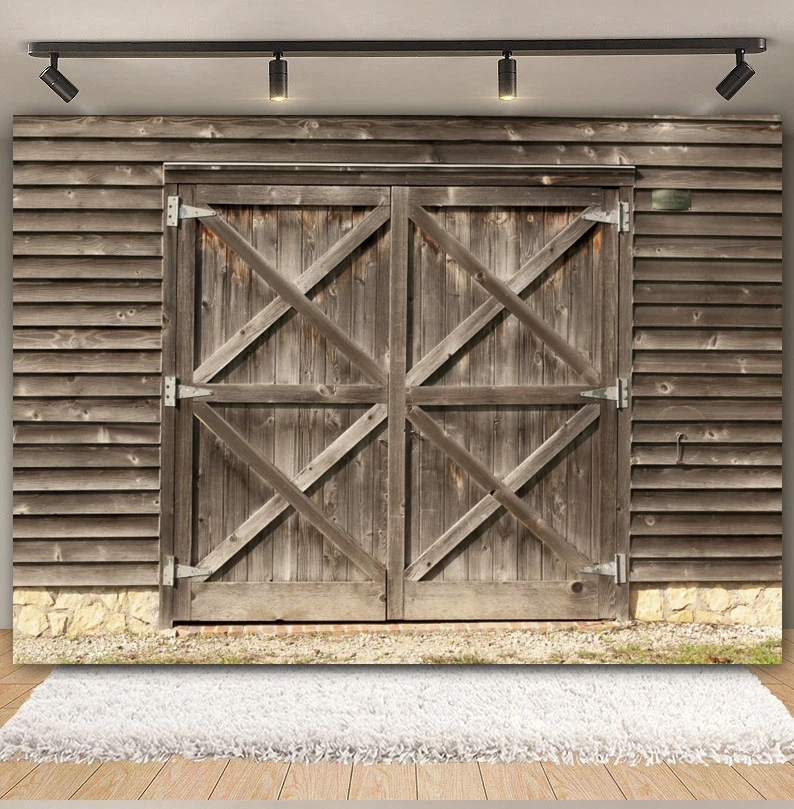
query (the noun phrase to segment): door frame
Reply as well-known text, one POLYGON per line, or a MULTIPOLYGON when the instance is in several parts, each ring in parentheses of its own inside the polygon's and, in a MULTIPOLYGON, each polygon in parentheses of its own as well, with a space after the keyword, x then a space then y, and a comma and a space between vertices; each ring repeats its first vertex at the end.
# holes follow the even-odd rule
MULTIPOLYGON (((193 186, 207 184, 241 185, 250 184, 279 185, 378 185, 405 186, 496 185, 545 188, 585 186, 617 189, 619 201, 629 204, 629 228, 618 233, 618 298, 617 357, 618 375, 629 380, 629 407, 617 410, 616 553, 624 553, 629 559, 630 495, 633 232, 633 191, 636 173, 634 166, 554 166, 467 164, 375 163, 368 164, 308 163, 304 164, 191 162, 163 164, 165 196, 180 194, 184 204, 193 204, 193 186)), ((192 408, 166 407, 163 399, 161 429, 161 498, 159 588, 160 628, 167 629, 175 625, 175 616, 189 614, 189 588, 163 584, 163 572, 168 558, 175 556, 175 538, 191 526, 177 524, 175 475, 188 466, 186 441, 177 442, 176 436, 193 430, 192 408)), ((164 227, 163 264, 163 377, 184 375, 187 369, 179 366, 186 352, 178 352, 177 345, 188 324, 175 322, 179 295, 184 293, 177 282, 179 256, 194 248, 197 230, 196 219, 185 219, 176 227, 164 227)), ((599 576, 599 617, 629 618, 629 581, 618 586, 610 577, 599 576)), ((387 569, 394 572, 398 556, 404 553, 404 545, 391 540, 387 546, 387 569)), ((401 607, 403 574, 399 583, 391 573, 387 576, 387 590, 401 607)), ((401 524, 399 509, 389 510, 389 537, 393 537, 401 524)), ((390 409, 389 434, 402 430, 405 420, 392 419, 390 409)), ((402 610, 387 610, 388 620, 402 619, 402 610)), ((400 363, 400 357, 392 358, 390 351, 390 366, 400 363)), ((390 503, 393 483, 390 472, 390 503)))

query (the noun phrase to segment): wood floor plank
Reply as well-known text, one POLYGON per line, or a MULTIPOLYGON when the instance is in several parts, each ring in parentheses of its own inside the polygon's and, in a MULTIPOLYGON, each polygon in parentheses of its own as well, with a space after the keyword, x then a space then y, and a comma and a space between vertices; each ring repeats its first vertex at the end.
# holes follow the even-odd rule
POLYGON ((322 762, 311 764, 295 762, 290 765, 279 798, 283 800, 346 800, 348 796, 352 769, 352 765, 322 762))
POLYGON ((6 793, 34 770, 38 765, 33 762, 20 760, 0 763, 0 800, 4 797, 6 793))
MULTIPOLYGON (((0 728, 15 714, 16 710, 4 709, 0 709, 0 728)), ((0 766, 1 767, 4 765, 0 764, 0 766)))
POLYGON ((13 646, 13 636, 11 632, 7 632, 7 633, 0 636, 0 652, 7 652, 12 650, 13 646))
POLYGON ((36 687, 26 686, 22 686, 28 689, 25 691, 16 698, 4 705, 0 706, 5 709, 9 709, 15 711, 27 701, 35 688, 36 687))
POLYGON ((790 687, 794 687, 794 665, 788 664, 787 661, 779 665, 766 665, 753 667, 772 677, 776 680, 785 684, 790 687))
POLYGON ((4 800, 18 799, 25 800, 67 800, 78 790, 99 767, 99 763, 83 764, 49 762, 38 765, 13 787, 2 796, 4 800))
POLYGON ((417 765, 418 800, 468 800, 487 799, 479 767, 475 761, 466 763, 450 763, 417 765))
POLYGON ((145 800, 207 800, 220 779, 227 764, 227 760, 215 760, 209 759, 200 761, 186 760, 180 757, 172 757, 165 764, 141 797, 145 800))
POLYGON ((351 778, 349 796, 349 800, 417 800, 416 766, 411 764, 393 764, 354 765, 351 778))
POLYGON ((648 766, 642 765, 632 766, 624 764, 616 765, 610 764, 606 767, 622 792, 628 800, 690 800, 695 798, 675 775, 667 764, 660 764, 648 766))
POLYGON ((624 800, 625 797, 611 776, 605 765, 586 765, 582 764, 572 765, 562 765, 548 762, 542 764, 557 799, 590 800, 624 800))
POLYGON ((52 671, 53 666, 35 665, 20 665, 12 672, 0 679, 0 685, 13 684, 29 684, 36 685, 41 683, 52 671))
POLYGON ((794 799, 794 767, 788 764, 767 765, 734 765, 734 769, 760 793, 766 800, 781 800, 794 799))
POLYGON ((289 767, 289 762, 273 761, 259 762, 247 759, 232 759, 228 764, 210 797, 211 800, 277 800, 289 767))
POLYGON ((0 708, 8 708, 12 707, 11 703, 17 701, 17 699, 29 693, 33 689, 33 684, 23 683, 15 684, 0 684, 0 708))
POLYGON ((90 800, 136 800, 140 798, 164 766, 164 762, 136 763, 124 761, 103 763, 73 795, 73 799, 90 800))
POLYGON ((734 800, 753 799, 758 800, 761 796, 738 772, 728 765, 711 765, 675 764, 670 767, 686 787, 698 800, 734 800))
POLYGON ((22 664, 4 663, 0 665, 0 682, 5 677, 20 668, 22 664))
POLYGON ((555 796, 541 764, 537 762, 532 763, 480 764, 480 769, 487 800, 532 800, 537 799, 554 800, 555 796))
POLYGON ((794 715, 794 688, 774 680, 764 684, 767 689, 783 703, 792 715, 794 715))

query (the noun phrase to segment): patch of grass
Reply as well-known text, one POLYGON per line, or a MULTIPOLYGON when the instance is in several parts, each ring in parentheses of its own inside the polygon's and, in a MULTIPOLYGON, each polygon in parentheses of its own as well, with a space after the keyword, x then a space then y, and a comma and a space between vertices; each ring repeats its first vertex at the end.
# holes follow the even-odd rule
POLYGON ((727 664, 754 665, 777 664, 782 663, 782 640, 772 639, 748 646, 725 644, 684 644, 671 648, 654 649, 633 644, 613 647, 605 657, 605 662, 640 664, 727 664))
POLYGON ((471 653, 457 653, 446 655, 423 655, 422 662, 426 664, 446 664, 469 665, 486 665, 495 662, 494 660, 471 653))

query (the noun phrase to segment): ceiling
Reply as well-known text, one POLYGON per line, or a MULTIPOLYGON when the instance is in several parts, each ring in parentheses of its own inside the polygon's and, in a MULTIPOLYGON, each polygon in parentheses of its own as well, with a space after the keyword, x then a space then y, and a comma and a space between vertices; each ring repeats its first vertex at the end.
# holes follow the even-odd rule
POLYGON ((794 3, 789 0, 566 0, 327 0, 237 0, 223 3, 206 0, 85 0, 55 3, 50 0, 0 0, 0 76, 0 111, 6 121, 9 114, 167 113, 176 114, 415 114, 532 115, 663 113, 685 114, 776 113, 794 117, 794 3), (37 79, 46 62, 26 56, 26 41, 53 39, 253 39, 538 38, 694 36, 767 36, 769 52, 747 57, 758 73, 730 103, 719 98, 713 87, 733 65, 732 56, 628 57, 522 57, 518 59, 520 100, 502 103, 495 98, 496 58, 317 59, 289 57, 291 101, 278 105, 267 100, 266 59, 146 60, 62 60, 61 69, 82 91, 68 107, 37 79))

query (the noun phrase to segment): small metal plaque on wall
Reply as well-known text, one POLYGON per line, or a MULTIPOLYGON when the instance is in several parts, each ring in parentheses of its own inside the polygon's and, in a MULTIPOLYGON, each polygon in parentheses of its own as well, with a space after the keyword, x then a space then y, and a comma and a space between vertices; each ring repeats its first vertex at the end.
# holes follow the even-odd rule
POLYGON ((691 210, 691 191, 678 189, 657 189, 652 191, 652 210, 677 211, 686 211, 691 210))

